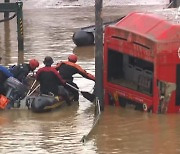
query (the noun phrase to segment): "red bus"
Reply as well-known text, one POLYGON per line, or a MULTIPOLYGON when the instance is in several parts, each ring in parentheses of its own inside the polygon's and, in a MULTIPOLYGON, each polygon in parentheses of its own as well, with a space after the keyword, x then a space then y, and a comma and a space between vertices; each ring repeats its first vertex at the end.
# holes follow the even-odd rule
POLYGON ((112 105, 124 107, 129 104, 140 110, 156 113, 171 113, 180 112, 180 24, 176 23, 175 20, 170 20, 166 17, 151 13, 133 12, 128 15, 114 25, 110 25, 105 28, 104 39, 104 70, 103 79, 105 93, 104 98, 105 105, 112 105))

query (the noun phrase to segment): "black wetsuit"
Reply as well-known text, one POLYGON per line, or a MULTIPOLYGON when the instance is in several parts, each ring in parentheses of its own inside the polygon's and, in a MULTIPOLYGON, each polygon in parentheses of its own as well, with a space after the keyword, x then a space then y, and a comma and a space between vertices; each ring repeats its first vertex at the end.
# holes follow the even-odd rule
MULTIPOLYGON (((77 64, 72 62, 66 61, 68 62, 62 62, 60 63, 56 66, 56 70, 58 70, 62 77, 64 79, 70 84, 78 89, 79 89, 77 85, 73 81, 73 75, 75 74, 79 74, 86 78, 94 81, 95 80, 94 76, 88 73, 77 64)), ((66 86, 67 89, 73 93, 75 97, 74 100, 78 101, 79 99, 79 92, 76 90, 70 87, 66 86)))
POLYGON ((25 84, 26 84, 26 78, 29 73, 30 73, 31 69, 29 64, 28 64, 22 63, 24 64, 20 64, 16 66, 13 66, 10 70, 11 73, 13 74, 14 78, 18 79, 19 81, 25 84))
POLYGON ((58 95, 59 93, 58 86, 60 85, 64 85, 65 83, 65 82, 59 74, 55 68, 49 67, 45 66, 47 67, 40 68, 37 73, 36 75, 36 79, 40 82, 40 89, 41 93, 46 94, 53 93, 54 95, 58 95))

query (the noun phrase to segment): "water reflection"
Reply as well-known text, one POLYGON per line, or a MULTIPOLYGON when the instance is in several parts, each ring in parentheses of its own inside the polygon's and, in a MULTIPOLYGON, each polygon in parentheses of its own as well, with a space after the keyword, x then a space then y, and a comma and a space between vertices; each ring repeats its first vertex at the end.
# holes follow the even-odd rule
POLYGON ((92 121, 93 117, 91 117, 91 112, 87 113, 83 115, 78 113, 79 108, 79 104, 74 104, 68 108, 62 109, 61 112, 55 111, 51 113, 39 114, 35 114, 29 111, 23 111, 13 110, 5 112, 1 112, 0 114, 7 122, 0 126, 0 149, 1 153, 61 153, 83 153, 87 151, 89 153, 93 153, 94 149, 92 144, 88 145, 85 148, 80 141, 82 135, 87 133, 88 129, 84 129, 84 126, 87 126, 92 121), (86 119, 86 122, 83 120, 86 119))
POLYGON ((10 56, 10 50, 11 46, 10 41, 10 25, 9 24, 11 23, 7 22, 4 22, 4 30, 5 28, 4 36, 5 40, 4 38, 5 49, 6 53, 5 51, 5 59, 6 57, 5 61, 5 65, 8 65, 9 61, 8 63, 8 60, 10 56))
POLYGON ((163 115, 151 114, 140 112, 130 109, 109 107, 105 108, 105 112, 103 112, 99 123, 94 131, 94 135, 91 136, 91 139, 97 140, 96 141, 99 153, 125 153, 142 154, 146 153, 151 154, 168 154, 170 153, 177 154, 180 152, 179 143, 179 129, 180 125, 178 121, 179 121, 180 117, 176 114, 172 115, 163 115))
POLYGON ((90 60, 94 59, 95 55, 95 46, 86 46, 84 47, 75 47, 73 51, 73 53, 77 55, 79 57, 77 58, 83 61, 90 60))

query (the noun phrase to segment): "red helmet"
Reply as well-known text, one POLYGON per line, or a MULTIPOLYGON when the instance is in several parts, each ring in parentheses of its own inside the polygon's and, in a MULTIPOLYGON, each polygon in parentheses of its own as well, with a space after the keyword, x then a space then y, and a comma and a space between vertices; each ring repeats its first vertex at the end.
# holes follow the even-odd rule
POLYGON ((76 63, 77 61, 77 56, 74 54, 72 54, 68 56, 68 60, 71 62, 76 63))
POLYGON ((35 69, 39 66, 39 62, 35 59, 31 59, 29 62, 29 64, 32 70, 33 69, 34 70, 35 69))

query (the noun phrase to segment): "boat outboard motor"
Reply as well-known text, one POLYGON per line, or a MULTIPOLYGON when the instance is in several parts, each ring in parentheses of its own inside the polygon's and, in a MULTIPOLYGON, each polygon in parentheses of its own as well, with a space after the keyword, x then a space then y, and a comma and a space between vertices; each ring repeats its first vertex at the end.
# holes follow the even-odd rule
POLYGON ((5 83, 6 92, 6 96, 10 101, 7 106, 7 108, 9 108, 14 107, 14 103, 17 103, 17 107, 20 107, 20 100, 21 100, 25 97, 28 90, 26 86, 21 83, 20 81, 13 77, 9 77, 5 82, 4 85, 5 83))

